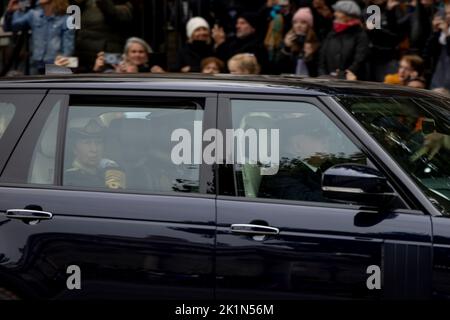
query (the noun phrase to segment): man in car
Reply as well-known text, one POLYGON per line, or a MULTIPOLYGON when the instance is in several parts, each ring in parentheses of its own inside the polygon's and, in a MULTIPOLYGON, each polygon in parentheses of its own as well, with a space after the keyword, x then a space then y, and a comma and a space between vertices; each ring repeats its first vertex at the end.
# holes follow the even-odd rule
POLYGON ((330 161, 330 153, 327 146, 327 142, 324 140, 319 128, 313 128, 314 121, 308 121, 308 115, 303 119, 299 120, 298 118, 283 120, 280 124, 280 135, 280 141, 286 141, 286 144, 281 144, 280 147, 286 146, 284 150, 281 150, 280 169, 276 175, 271 175, 263 176, 260 187, 258 197, 319 202, 324 201, 321 189, 321 179, 323 171, 331 166, 330 161))
POLYGON ((104 128, 96 119, 92 119, 83 127, 70 129, 69 134, 69 141, 72 145, 72 151, 74 158, 71 168, 65 171, 64 180, 64 185, 75 186, 96 187, 101 188, 120 189, 125 187, 125 178, 124 174, 116 163, 111 160, 103 158, 103 140, 104 128))

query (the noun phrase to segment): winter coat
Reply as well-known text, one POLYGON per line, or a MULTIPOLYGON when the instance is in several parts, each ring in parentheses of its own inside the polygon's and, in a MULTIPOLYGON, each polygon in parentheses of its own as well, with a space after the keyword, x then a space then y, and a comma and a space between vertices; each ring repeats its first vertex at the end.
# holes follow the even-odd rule
POLYGON ((431 89, 442 87, 444 87, 450 91, 450 36, 447 36, 446 40, 446 44, 445 46, 439 43, 437 39, 436 39, 438 50, 436 50, 437 62, 432 78, 431 83, 431 89))
POLYGON ((308 76, 313 77, 317 77, 318 73, 319 50, 317 50, 310 56, 306 58, 304 56, 304 52, 302 51, 298 54, 291 52, 288 47, 284 47, 281 51, 279 58, 276 64, 276 67, 274 71, 278 74, 286 73, 291 74, 296 74, 298 64, 300 59, 302 59, 306 66, 308 72, 308 76))
POLYGON ((232 57, 237 54, 244 53, 249 53, 254 54, 258 62, 261 67, 262 73, 267 73, 270 69, 268 58, 268 53, 261 40, 254 34, 244 38, 240 38, 234 37, 228 40, 224 43, 219 46, 216 50, 216 56, 223 61, 226 62, 232 57))
POLYGON ((178 52, 176 64, 173 69, 174 72, 180 72, 183 67, 190 66, 189 72, 201 72, 201 61, 208 57, 215 56, 215 54, 212 46, 207 43, 203 41, 195 41, 191 43, 188 43, 178 52))
POLYGON ((359 79, 364 78, 364 69, 369 50, 368 43, 369 45, 368 37, 365 31, 359 25, 355 25, 342 32, 338 33, 332 30, 324 40, 320 53, 319 64, 319 75, 328 75, 338 69, 341 71, 349 70, 355 74, 359 79))
POLYGON ((133 6, 130 1, 120 0, 76 0, 72 3, 80 5, 81 11, 81 29, 78 31, 76 39, 76 54, 80 59, 80 65, 84 65, 89 69, 93 67, 98 52, 102 51, 114 53, 122 53, 126 39, 131 35, 131 27, 133 19, 133 6))

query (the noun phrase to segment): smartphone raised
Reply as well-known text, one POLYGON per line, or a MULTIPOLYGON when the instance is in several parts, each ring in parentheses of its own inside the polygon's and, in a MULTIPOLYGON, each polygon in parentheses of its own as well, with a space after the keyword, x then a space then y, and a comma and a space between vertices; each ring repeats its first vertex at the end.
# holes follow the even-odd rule
POLYGON ((68 63, 69 64, 65 67, 72 68, 78 68, 79 66, 79 61, 78 57, 67 57, 68 63))
POLYGON ((120 64, 120 63, 122 59, 122 55, 119 53, 106 53, 105 52, 104 57, 105 64, 110 65, 116 65, 120 64))

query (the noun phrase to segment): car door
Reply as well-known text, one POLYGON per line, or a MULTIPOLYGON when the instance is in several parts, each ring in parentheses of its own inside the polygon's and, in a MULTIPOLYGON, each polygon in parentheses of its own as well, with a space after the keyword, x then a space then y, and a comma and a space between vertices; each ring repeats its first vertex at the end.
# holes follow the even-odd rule
MULTIPOLYGON (((378 159, 317 99, 309 97, 254 96, 250 95, 221 95, 219 99, 219 126, 222 131, 233 129, 235 134, 235 144, 241 147, 241 152, 224 148, 225 159, 219 170, 219 194, 217 202, 216 294, 218 298, 267 299, 373 299, 429 296, 431 286, 431 219, 407 201, 402 193, 398 192, 399 203, 394 208, 381 212, 371 207, 334 202, 321 196, 321 175, 327 168, 340 163, 354 163, 368 165, 383 171, 378 159), (258 160, 251 156, 253 142, 258 148, 258 160), (279 163, 271 156, 279 153, 279 163), (235 131, 240 129, 244 130, 240 136, 235 131), (260 134, 268 137, 263 141, 260 134)), ((390 178, 393 188, 398 191, 398 182, 390 178)))
POLYGON ((20 297, 61 298, 161 299, 186 298, 212 299, 213 295, 213 253, 215 238, 215 193, 211 166, 196 163, 176 165, 172 160, 171 151, 177 141, 171 141, 173 131, 178 129, 191 136, 194 153, 198 150, 198 142, 204 129, 215 125, 216 96, 211 94, 183 94, 171 92, 152 92, 102 91, 81 90, 77 91, 54 91, 48 95, 18 144, 0 179, 0 284, 20 297))

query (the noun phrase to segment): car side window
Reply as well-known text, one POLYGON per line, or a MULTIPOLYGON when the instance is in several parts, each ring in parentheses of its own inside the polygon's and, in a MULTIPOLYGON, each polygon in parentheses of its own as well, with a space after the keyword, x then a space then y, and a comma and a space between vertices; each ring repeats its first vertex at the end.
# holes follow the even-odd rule
MULTIPOLYGON (((172 158, 172 151, 174 144, 171 140, 172 133, 178 129, 183 129, 194 139, 201 139, 201 135, 194 135, 194 127, 201 129, 204 110, 198 103, 182 102, 171 103, 165 102, 157 102, 140 106, 119 105, 104 106, 72 105, 69 109, 67 127, 65 138, 63 185, 74 187, 132 191, 147 193, 182 192, 195 193, 199 192, 200 164, 176 164, 172 158)), ((192 150, 192 152, 201 152, 201 150, 192 150)), ((197 145, 193 140, 191 146, 197 145)))
POLYGON ((259 157, 257 163, 250 161, 238 161, 236 151, 234 165, 236 195, 241 197, 323 202, 332 202, 322 196, 321 187, 321 177, 323 172, 335 164, 344 163, 355 163, 366 164, 366 158, 362 151, 318 108, 311 103, 303 102, 240 100, 232 100, 231 104, 233 129, 243 129, 247 137, 258 137, 259 141, 247 141, 245 157, 249 157, 252 142, 258 144, 258 150, 261 151, 261 132, 267 135, 267 150, 270 161, 265 163, 259 157), (278 139, 274 139, 275 134, 278 130, 278 139), (278 152, 278 156, 275 162, 274 157, 278 152), (254 135, 248 130, 255 130, 254 135))
POLYGON ((3 135, 11 122, 15 113, 16 109, 16 108, 13 104, 5 102, 0 102, 0 140, 3 136, 3 135))

